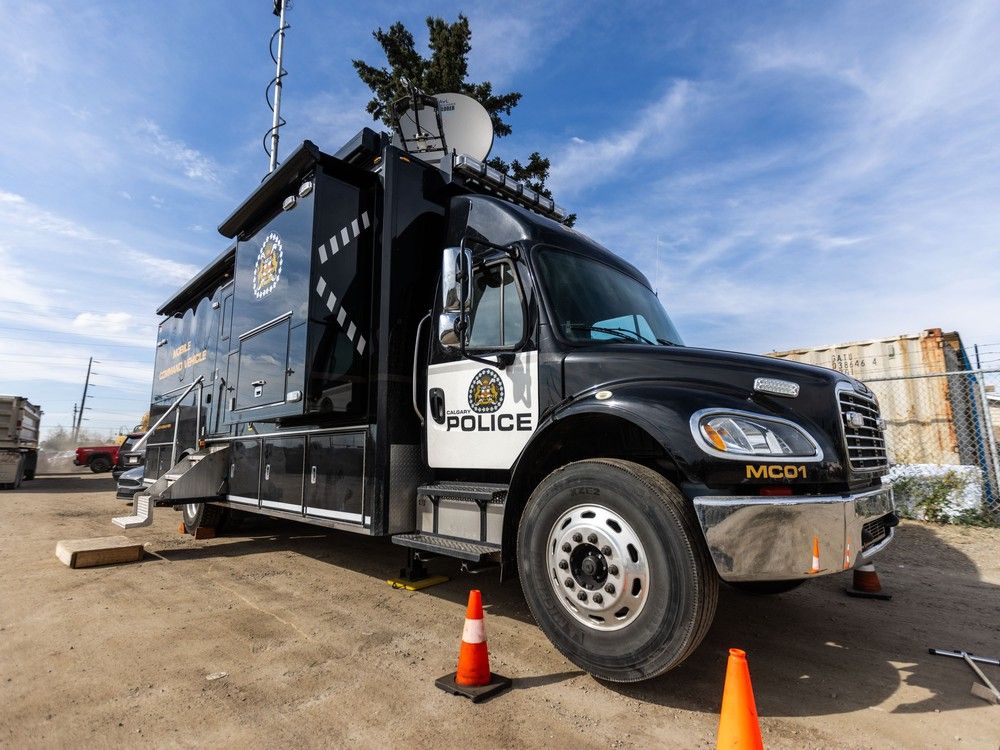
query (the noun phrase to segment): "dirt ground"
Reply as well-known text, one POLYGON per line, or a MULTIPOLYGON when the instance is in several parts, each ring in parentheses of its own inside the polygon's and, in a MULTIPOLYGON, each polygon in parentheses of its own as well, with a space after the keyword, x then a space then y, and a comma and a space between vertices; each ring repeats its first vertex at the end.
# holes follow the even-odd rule
MULTIPOLYGON (((1000 531, 905 523, 878 563, 883 585, 895 595, 890 603, 843 596, 844 575, 822 577, 791 593, 761 599, 723 588, 714 626, 697 652, 681 667, 654 681, 628 686, 600 683, 561 657, 533 624, 516 581, 499 584, 495 574, 463 575, 452 561, 433 561, 432 570, 452 576, 451 582, 417 593, 393 590, 384 582, 402 564, 403 552, 385 541, 287 523, 255 520, 234 536, 199 542, 177 533, 178 513, 159 508, 155 525, 128 534, 146 543, 147 557, 139 564, 70 571, 53 556, 56 540, 113 535, 110 517, 125 511, 107 475, 44 476, 0 498, 0 745, 10 747, 110 746, 475 747, 713 747, 728 647, 742 647, 748 655, 765 744, 770 748, 1000 747, 1000 710, 969 694, 974 675, 962 661, 927 654, 929 645, 1000 656, 1000 531), (477 706, 434 688, 433 679, 454 669, 467 594, 475 586, 483 591, 493 670, 514 678, 513 690, 477 706)), ((988 676, 1000 683, 1000 668, 985 666, 988 676)))

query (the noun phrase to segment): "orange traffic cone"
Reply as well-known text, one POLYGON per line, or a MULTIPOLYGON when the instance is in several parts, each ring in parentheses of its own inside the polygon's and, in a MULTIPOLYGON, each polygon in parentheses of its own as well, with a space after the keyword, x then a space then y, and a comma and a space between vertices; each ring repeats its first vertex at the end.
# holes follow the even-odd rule
POLYGON ((729 654, 717 739, 716 750, 763 750, 763 745, 745 652, 739 649, 731 648, 729 654))
POLYGON ((477 590, 470 590, 458 661, 456 672, 439 678, 435 681, 436 686, 450 693, 470 698, 474 703, 482 700, 511 686, 511 679, 491 673, 485 632, 481 592, 477 590))
POLYGON ((850 596, 865 598, 871 598, 885 600, 890 600, 893 596, 882 591, 881 584, 873 563, 866 563, 854 568, 852 585, 844 590, 850 596))

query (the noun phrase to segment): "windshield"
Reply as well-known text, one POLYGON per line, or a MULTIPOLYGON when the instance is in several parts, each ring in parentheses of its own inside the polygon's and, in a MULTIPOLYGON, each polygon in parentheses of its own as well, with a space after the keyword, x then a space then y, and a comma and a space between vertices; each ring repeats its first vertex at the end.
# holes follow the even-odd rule
POLYGON ((556 327, 565 339, 575 343, 604 342, 625 342, 667 345, 682 345, 682 340, 654 293, 636 279, 608 265, 576 254, 551 248, 542 248, 536 256, 556 327))

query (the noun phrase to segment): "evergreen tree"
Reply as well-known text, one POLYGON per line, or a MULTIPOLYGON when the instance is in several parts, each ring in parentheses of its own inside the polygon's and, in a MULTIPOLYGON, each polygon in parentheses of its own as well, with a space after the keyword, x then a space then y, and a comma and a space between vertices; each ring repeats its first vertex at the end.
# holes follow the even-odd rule
MULTIPOLYGON (((410 93, 407 83, 430 94, 450 91, 465 94, 479 101, 490 115, 496 137, 504 137, 512 132, 507 119, 522 97, 520 92, 495 93, 491 81, 475 83, 468 81, 468 55, 471 49, 471 31, 467 17, 461 14, 456 22, 450 23, 441 18, 427 17, 426 22, 429 33, 430 58, 425 58, 416 50, 413 36, 400 21, 385 30, 379 28, 372 34, 383 50, 389 67, 375 67, 361 60, 352 60, 360 79, 374 92, 367 106, 367 111, 392 128, 391 104, 410 93)), ((537 151, 530 154, 526 163, 515 159, 509 163, 498 157, 490 158, 489 165, 525 183, 544 196, 553 197, 546 185, 551 163, 537 151)), ((574 213, 565 222, 571 226, 576 218, 574 213)))

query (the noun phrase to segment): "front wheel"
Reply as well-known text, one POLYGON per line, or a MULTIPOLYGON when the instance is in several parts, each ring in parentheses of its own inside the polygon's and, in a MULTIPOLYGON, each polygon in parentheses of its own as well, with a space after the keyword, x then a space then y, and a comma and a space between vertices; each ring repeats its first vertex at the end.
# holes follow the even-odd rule
POLYGON ((532 493, 521 519, 518 536, 518 566, 527 602, 536 621, 556 647, 571 661, 597 677, 616 682, 632 682, 654 677, 680 664, 699 645, 713 619, 718 593, 718 578, 703 543, 691 508, 677 489, 662 476, 643 466, 616 459, 593 459, 570 464, 551 473, 532 493))

